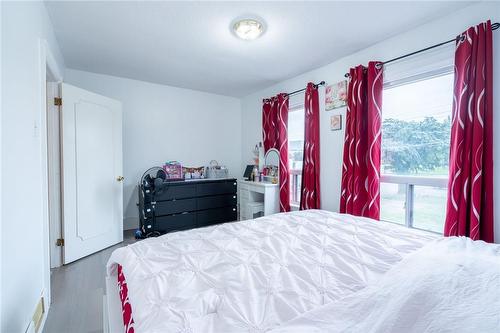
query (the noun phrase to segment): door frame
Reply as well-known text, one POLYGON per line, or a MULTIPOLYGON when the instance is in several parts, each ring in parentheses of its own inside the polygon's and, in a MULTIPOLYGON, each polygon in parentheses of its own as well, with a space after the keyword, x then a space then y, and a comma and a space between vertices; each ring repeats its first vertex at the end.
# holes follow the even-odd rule
POLYGON ((46 110, 47 132, 47 165, 48 189, 49 225, 49 244, 50 266, 51 269, 59 267, 63 265, 63 254, 62 247, 56 245, 57 239, 62 238, 62 189, 62 162, 60 130, 61 129, 60 118, 60 107, 51 102, 56 98, 61 97, 61 84, 58 82, 48 81, 53 79, 48 75, 47 82, 47 105, 46 110), (60 127, 56 135, 48 131, 50 122, 54 122, 54 116, 58 120, 56 126, 60 127), (54 219, 54 211, 59 211, 59 219, 54 219), (57 186, 56 177, 59 172, 59 186, 57 186), (54 196, 57 191, 59 200, 55 200, 54 196))
POLYGON ((47 120, 47 81, 61 83, 63 78, 62 72, 46 39, 39 39, 39 85, 40 89, 39 102, 39 129, 41 160, 40 170, 41 182, 42 213, 44 254, 44 289, 41 296, 43 296, 46 310, 42 322, 41 327, 43 327, 51 302, 50 260, 49 212, 48 177, 48 159, 47 120))

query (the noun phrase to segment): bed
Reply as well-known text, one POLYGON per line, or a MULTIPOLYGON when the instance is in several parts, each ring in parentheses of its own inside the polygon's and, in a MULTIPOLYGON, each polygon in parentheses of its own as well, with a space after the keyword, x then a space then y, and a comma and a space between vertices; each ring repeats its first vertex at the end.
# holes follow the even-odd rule
POLYGON ((363 218, 317 210, 277 214, 257 219, 170 234, 158 238, 145 240, 115 251, 107 264, 107 332, 305 332, 497 332, 500 325, 500 246, 463 238, 443 238, 433 234, 363 218))
POLYGON ((408 255, 379 279, 361 290, 336 301, 307 312, 271 331, 268 333, 319 332, 325 333, 338 332, 433 332, 496 333, 500 332, 500 246, 472 240, 464 237, 452 237, 439 239, 408 255))
POLYGON ((117 280, 122 276, 119 291, 114 290, 115 300, 107 300, 116 303, 118 293, 130 316, 121 322, 121 331, 141 333, 170 332, 262 332, 280 328, 304 314, 343 299, 378 281, 392 267, 409 254, 438 238, 435 234, 409 229, 393 224, 319 210, 277 214, 256 219, 168 234, 157 238, 147 239, 114 251, 107 265, 108 284, 117 288, 117 280))

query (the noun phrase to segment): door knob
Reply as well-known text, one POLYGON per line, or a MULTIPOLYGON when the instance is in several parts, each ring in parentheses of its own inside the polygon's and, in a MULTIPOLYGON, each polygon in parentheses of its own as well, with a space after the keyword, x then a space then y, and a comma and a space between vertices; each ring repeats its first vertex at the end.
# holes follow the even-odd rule
POLYGON ((123 176, 119 176, 115 179, 119 182, 121 182, 125 179, 124 178, 123 176))

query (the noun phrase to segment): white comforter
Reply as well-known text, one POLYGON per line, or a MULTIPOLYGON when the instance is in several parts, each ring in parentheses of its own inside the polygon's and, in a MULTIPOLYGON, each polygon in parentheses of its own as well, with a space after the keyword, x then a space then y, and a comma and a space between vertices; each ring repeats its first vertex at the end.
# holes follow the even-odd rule
POLYGON ((310 210, 269 216, 257 219, 168 234, 157 238, 147 239, 114 251, 108 263, 108 275, 116 275, 116 264, 122 265, 127 284, 136 333, 211 332, 263 332, 276 327, 304 313, 352 294, 377 280, 407 254, 418 249, 436 237, 430 234, 382 222, 317 210, 310 210))
POLYGON ((477 242, 464 237, 440 239, 409 255, 372 285, 343 299, 315 309, 283 325, 271 333, 346 332, 381 333, 442 332, 500 333, 500 246, 477 242))

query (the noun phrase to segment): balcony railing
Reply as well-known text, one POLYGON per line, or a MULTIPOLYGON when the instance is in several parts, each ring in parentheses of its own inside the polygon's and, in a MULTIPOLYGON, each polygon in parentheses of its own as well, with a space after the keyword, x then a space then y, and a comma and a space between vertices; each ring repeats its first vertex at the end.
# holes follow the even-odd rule
POLYGON ((422 229, 435 232, 442 233, 445 215, 448 178, 440 176, 431 177, 392 175, 381 175, 381 219, 388 221, 406 225, 408 227, 422 229))
POLYGON ((300 169, 291 169, 289 170, 290 180, 290 203, 293 205, 298 205, 300 204, 301 190, 301 184, 302 170, 300 169))

